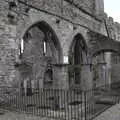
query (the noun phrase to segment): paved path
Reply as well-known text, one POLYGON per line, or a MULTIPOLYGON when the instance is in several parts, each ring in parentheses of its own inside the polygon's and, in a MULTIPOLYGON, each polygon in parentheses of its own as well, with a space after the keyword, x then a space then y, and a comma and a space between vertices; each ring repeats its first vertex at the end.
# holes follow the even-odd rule
POLYGON ((42 117, 44 118, 42 118, 35 116, 34 116, 23 114, 12 112, 6 112, 5 114, 1 115, 0 116, 0 120, 53 120, 53 119, 42 117))
MULTIPOLYGON (((28 114, 28 115, 23 113, 11 112, 6 110, 0 109, 0 120, 56 120, 51 118, 42 117, 38 116, 40 117, 37 116, 35 116, 28 114), (3 113, 3 114, 2 115, 2 113, 3 113)), ((57 120, 58 120, 58 119, 57 118, 57 120)))
POLYGON ((96 118, 93 120, 120 120, 120 104, 118 104, 110 108, 106 111, 96 118))

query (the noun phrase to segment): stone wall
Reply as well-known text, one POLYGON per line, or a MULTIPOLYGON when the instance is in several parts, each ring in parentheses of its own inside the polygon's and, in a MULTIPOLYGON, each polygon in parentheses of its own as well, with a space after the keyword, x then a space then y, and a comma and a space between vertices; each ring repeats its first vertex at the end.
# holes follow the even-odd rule
MULTIPOLYGON (((72 7, 75 6, 78 8, 82 9, 89 13, 94 14, 92 13, 96 11, 94 11, 95 9, 95 0, 58 0, 60 1, 56 0, 46 0, 48 1, 40 0, 41 1, 35 0, 29 0, 27 3, 37 7, 41 6, 41 9, 49 10, 48 9, 53 12, 55 13, 58 12, 58 14, 61 14, 62 9, 64 12, 65 7, 64 9, 64 5, 68 5, 66 6, 72 5, 72 7), (53 7, 52 9, 50 8, 53 7)), ((26 0, 20 0, 24 2, 26 0)))
MULTIPOLYGON (((20 42, 29 27, 39 21, 44 21, 50 25, 56 34, 59 40, 61 48, 62 48, 61 53, 62 53, 60 57, 61 57, 60 63, 63 64, 63 60, 64 56, 68 56, 69 54, 69 50, 74 37, 77 33, 81 33, 87 43, 87 32, 88 28, 93 29, 99 31, 100 29, 100 21, 96 17, 92 16, 92 12, 88 13, 87 7, 84 6, 88 4, 90 9, 93 9, 93 3, 95 2, 86 1, 78 1, 80 2, 84 3, 81 5, 85 8, 84 9, 83 11, 78 8, 80 7, 77 8, 72 4, 66 1, 49 0, 45 1, 43 0, 35 1, 31 1, 29 0, 27 4, 32 5, 38 8, 40 8, 41 11, 36 10, 31 8, 27 14, 25 11, 27 7, 23 4, 21 3, 17 3, 19 9, 13 8, 13 10, 17 10, 17 13, 14 12, 9 10, 8 2, 4 1, 0 1, 0 13, 2 17, 0 19, 0 31, 1 41, 0 45, 1 53, 1 63, 0 61, 1 70, 0 75, 1 73, 1 79, 4 83, 4 85, 8 85, 15 84, 19 81, 19 70, 15 68, 15 63, 20 61, 19 60, 19 52, 20 42), (14 19, 10 20, 11 16, 10 15, 14 16, 14 19)), ((59 84, 64 85, 64 89, 67 85, 66 81, 68 81, 67 76, 67 69, 63 67, 57 67, 56 70, 60 72, 59 75, 60 79, 62 79, 59 84)), ((77 1, 73 1, 77 3, 77 1)))
POLYGON ((67 1, 81 9, 82 7, 82 9, 87 11, 88 13, 92 13, 92 15, 95 11, 94 12, 95 8, 95 0, 64 0, 67 1))
MULTIPOLYGON (((95 0, 28 0, 27 5, 24 5, 24 0, 20 0, 22 1, 18 3, 16 0, 17 8, 13 8, 16 12, 11 11, 10 12, 8 3, 5 1, 0 1, 0 16, 1 14, 0 21, 0 51, 1 49, 0 56, 1 54, 0 63, 0 81, 4 83, 5 86, 8 82, 8 85, 12 84, 16 84, 19 79, 19 70, 14 67, 15 63, 20 61, 19 60, 19 52, 20 42, 24 35, 27 31, 30 28, 35 24, 41 21, 44 21, 51 26, 57 37, 60 45, 61 51, 59 64, 64 64, 64 58, 65 56, 69 57, 69 51, 72 44, 73 39, 77 33, 82 35, 86 42, 87 46, 89 46, 89 39, 88 32, 89 30, 93 31, 98 32, 107 36, 105 25, 102 19, 103 19, 104 15, 108 25, 110 24, 109 32, 111 29, 111 25, 113 29, 115 30, 111 32, 111 34, 115 33, 117 40, 119 37, 119 24, 117 23, 111 22, 112 20, 107 18, 104 13, 103 6, 103 1, 101 0, 99 2, 95 0), (10 18, 14 16, 14 19, 10 18)), ((59 79, 61 80, 59 84, 65 88, 67 85, 68 80, 67 75, 68 77, 66 66, 62 65, 64 66, 61 66, 57 67, 55 71, 59 71, 59 79)), ((115 35, 110 35, 113 36, 115 35)))
MULTIPOLYGON (((73 3, 71 2, 67 2, 70 0, 66 1, 68 0, 58 0, 60 1, 54 0, 46 0, 48 1, 40 0, 42 1, 35 0, 32 0, 28 1, 27 5, 33 7, 37 8, 41 11, 48 13, 46 14, 51 14, 53 16, 58 16, 63 19, 67 20, 67 22, 71 22, 76 23, 77 26, 82 25, 80 26, 84 26, 92 29, 97 30, 99 31, 100 29, 100 19, 95 16, 94 14, 95 10, 90 13, 88 12, 92 11, 87 9, 89 8, 93 10, 93 5, 94 3, 95 5, 94 0, 88 0, 84 1, 82 0, 78 2, 78 1, 78 0, 73 1, 73 3), (82 7, 86 5, 86 6, 88 6, 85 8, 82 7), (82 6, 79 7, 78 3, 82 6), (78 5, 78 7, 74 6, 77 5, 78 5), (83 8, 83 10, 81 9, 83 8)), ((20 3, 19 4, 19 5, 23 3, 22 2, 20 3)), ((24 4, 24 0, 20 0, 23 1, 24 4)), ((39 13, 38 10, 37 12, 39 13)))
MULTIPOLYGON (((119 61, 120 55, 116 53, 111 53, 111 57, 108 59, 112 59, 108 61, 110 61, 110 62, 109 66, 108 66, 111 72, 111 76, 110 74, 111 78, 111 80, 109 80, 113 83, 120 81, 120 78, 119 80, 120 77, 119 75, 120 67, 119 63, 120 65, 120 59, 119 61)), ((120 23, 113 21, 115 20, 111 17, 108 17, 106 13, 106 18, 105 16, 108 31, 110 38, 112 38, 114 40, 119 42, 120 40, 120 23)))
POLYGON ((4 86, 8 84, 9 86, 12 83, 16 83, 13 81, 16 81, 15 78, 16 71, 14 67, 14 63, 16 58, 16 54, 18 50, 18 47, 16 43, 16 26, 15 24, 11 24, 9 20, 8 18, 7 20, 8 7, 7 3, 4 1, 0 1, 0 17, 1 15, 0 20, 0 86, 4 86))
POLYGON ((104 14, 104 18, 106 21, 107 27, 110 37, 111 38, 115 40, 120 41, 120 23, 114 21, 114 18, 110 17, 111 16, 107 17, 109 16, 105 13, 104 14))

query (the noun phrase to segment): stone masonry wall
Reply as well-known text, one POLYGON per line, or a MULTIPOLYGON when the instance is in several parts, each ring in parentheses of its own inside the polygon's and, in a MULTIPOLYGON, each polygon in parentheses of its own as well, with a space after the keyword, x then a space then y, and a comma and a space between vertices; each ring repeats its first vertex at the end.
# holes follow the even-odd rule
POLYGON ((4 86, 9 85, 15 81, 15 77, 16 71, 14 67, 14 64, 16 57, 15 57, 18 50, 18 48, 16 42, 16 25, 14 24, 15 25, 10 24, 9 20, 7 19, 8 7, 7 3, 4 1, 0 1, 0 17, 1 15, 0 20, 0 86, 4 86))
POLYGON ((106 17, 105 17, 108 29, 110 37, 115 40, 120 41, 120 23, 113 21, 115 20, 111 17, 108 17, 106 13, 106 17))
POLYGON ((95 0, 64 0, 67 1, 75 5, 79 8, 83 8, 82 9, 87 11, 88 13, 92 13, 92 15, 95 11, 94 12, 95 8, 95 0))
MULTIPOLYGON (((96 6, 95 0, 28 0, 27 4, 31 6, 30 11, 28 8, 28 13, 24 11, 26 11, 28 7, 21 3, 17 3, 17 13, 13 12, 8 9, 9 7, 7 2, 5 1, 0 1, 0 51, 0 77, 1 85, 7 85, 16 84, 18 79, 18 76, 16 75, 18 72, 14 66, 16 61, 19 60, 19 47, 20 41, 24 35, 27 30, 27 29, 31 27, 31 25, 35 24, 36 22, 43 21, 47 22, 52 28, 55 32, 59 40, 61 48, 62 48, 61 61, 59 62, 63 63, 63 60, 64 56, 68 56, 69 54, 69 50, 74 37, 77 33, 79 33, 83 36, 88 46, 88 40, 87 31, 92 30, 100 33, 106 35, 106 32, 104 24, 102 20, 95 13, 96 9, 95 8, 95 4, 96 6), (8 14, 12 14, 15 17, 14 22, 10 23, 12 22, 8 19, 8 14), (38 8, 38 10, 34 9, 34 7, 38 8)), ((62 80, 61 79, 62 86, 67 80, 67 71, 65 74, 66 69, 62 68, 61 67, 62 74, 58 76, 60 76, 62 80)), ((114 25, 117 36, 119 32, 119 25, 115 23, 114 25)), ((108 25, 110 22, 110 20, 108 20, 108 25)), ((24 3, 24 0, 20 0, 23 1, 24 3)))
MULTIPOLYGON (((79 3, 78 0, 73 1, 73 3, 71 2, 67 2, 71 0, 46 0, 48 1, 41 0, 37 1, 39 0, 30 0, 26 3, 29 5, 33 7, 35 6, 37 8, 41 10, 51 14, 52 15, 54 14, 55 16, 59 16, 63 18, 68 20, 70 23, 70 21, 92 29, 97 30, 99 31, 100 29, 100 22, 98 18, 96 17, 98 16, 93 17, 94 15, 95 10, 91 12, 89 11, 93 10, 93 7, 95 3, 94 0, 90 0, 82 1, 84 0, 79 0, 79 3), (85 9, 83 11, 78 8, 85 9), (78 7, 75 7, 75 5, 78 5, 78 7), (80 8, 79 6, 78 4, 80 4, 80 8), (86 7, 84 8, 84 6, 88 6, 86 7), (90 9, 92 10, 88 10, 88 8, 90 9)), ((24 0, 20 0, 23 1, 24 4, 24 0)), ((20 2, 19 4, 21 4, 20 2)))
MULTIPOLYGON (((119 55, 115 53, 111 53, 111 57, 108 58, 112 60, 109 60, 110 62, 109 66, 108 66, 111 72, 111 77, 110 75, 111 79, 110 81, 113 83, 117 83, 116 82, 120 81, 120 78, 119 80, 120 77, 119 75, 120 67, 119 63, 120 65, 120 59, 119 61, 120 56, 120 55, 119 55), (113 61, 112 59, 116 59, 117 56, 117 62, 116 64, 116 60, 113 61)), ((107 27, 109 34, 110 38, 111 38, 117 41, 120 41, 120 23, 113 21, 115 20, 111 17, 109 17, 108 18, 107 13, 105 19, 106 19, 107 27)))
MULTIPOLYGON (((68 52, 73 39, 76 34, 80 32, 85 38, 87 42, 87 28, 93 29, 97 31, 101 30, 100 29, 100 24, 101 24, 99 20, 92 16, 92 11, 89 14, 86 5, 92 10, 93 9, 93 2, 87 1, 89 0, 83 1, 81 0, 80 3, 82 2, 84 4, 81 4, 86 11, 87 12, 78 9, 80 8, 77 8, 72 4, 66 1, 59 0, 46 0, 48 1, 42 0, 33 0, 29 0, 28 3, 29 4, 41 9, 43 11, 38 11, 33 8, 27 13, 25 13, 24 8, 28 8, 21 3, 17 3, 19 9, 17 9, 18 11, 17 10, 18 13, 13 12, 8 9, 9 7, 7 2, 5 1, 0 1, 0 15, 2 16, 0 19, 0 45, 1 53, 0 51, 1 56, 0 63, 0 76, 1 85, 8 85, 15 84, 19 81, 18 72, 18 71, 14 66, 19 57, 19 47, 20 41, 25 33, 26 30, 33 24, 38 21, 42 20, 47 22, 53 29, 57 35, 60 42, 60 45, 62 49, 63 54, 64 55, 60 57, 63 59, 64 58, 63 56, 67 55, 68 57, 68 52), (15 17, 14 22, 10 23, 12 22, 8 19, 12 16, 7 16, 11 14, 15 17), (58 20, 60 20, 60 23, 57 23, 58 20), (24 15, 24 13, 26 14, 28 15, 24 15)), ((67 74, 63 71, 67 71, 63 68, 60 68, 60 71, 62 71, 61 78, 62 78, 61 82, 62 86, 65 82, 67 74)), ((77 3, 78 1, 77 1, 73 1, 77 3)), ((60 61, 63 62, 63 60, 60 61)))

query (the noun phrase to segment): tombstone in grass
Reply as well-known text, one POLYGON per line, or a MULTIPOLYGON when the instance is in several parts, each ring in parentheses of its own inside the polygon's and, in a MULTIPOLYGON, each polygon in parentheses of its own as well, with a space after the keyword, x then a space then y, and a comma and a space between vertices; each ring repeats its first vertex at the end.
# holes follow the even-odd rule
POLYGON ((32 92, 31 84, 31 80, 28 80, 27 83, 27 96, 32 96, 33 95, 32 92))
POLYGON ((24 80, 24 94, 26 97, 27 93, 27 80, 24 80))
POLYGON ((25 95, 24 84, 23 80, 20 84, 20 92, 22 96, 25 95))
POLYGON ((33 80, 31 80, 31 84, 32 94, 34 92, 35 86, 35 81, 33 80))
POLYGON ((24 82, 24 90, 25 96, 31 96, 32 94, 31 82, 28 77, 24 82))
POLYGON ((56 92, 54 95, 53 105, 53 109, 56 110, 58 110, 60 108, 59 103, 59 94, 58 96, 56 92))

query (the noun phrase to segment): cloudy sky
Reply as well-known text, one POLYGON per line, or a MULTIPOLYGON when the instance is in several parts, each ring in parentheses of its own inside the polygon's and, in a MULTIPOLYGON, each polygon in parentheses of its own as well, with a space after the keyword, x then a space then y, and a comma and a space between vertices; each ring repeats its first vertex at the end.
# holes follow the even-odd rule
POLYGON ((107 15, 113 17, 115 21, 120 23, 120 0, 104 0, 104 4, 105 12, 109 14, 107 15))

